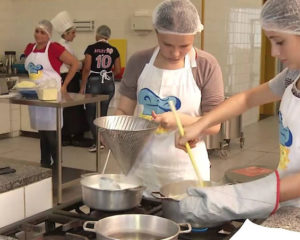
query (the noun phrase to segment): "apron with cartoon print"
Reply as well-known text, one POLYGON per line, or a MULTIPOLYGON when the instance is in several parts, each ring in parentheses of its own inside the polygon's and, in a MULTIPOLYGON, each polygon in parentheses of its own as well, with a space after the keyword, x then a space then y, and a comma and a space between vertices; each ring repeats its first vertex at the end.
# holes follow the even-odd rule
MULTIPOLYGON (((297 79, 286 88, 281 101, 279 114, 280 142, 280 160, 278 168, 279 169, 280 177, 285 177, 283 176, 289 175, 300 172, 300 129, 299 125, 300 107, 300 98, 296 97, 292 92, 292 87, 297 83, 297 79)), ((300 207, 300 198, 299 198, 279 204, 282 206, 290 205, 300 207)))
MULTIPOLYGON (((166 70, 157 68, 153 65, 160 48, 156 48, 149 63, 145 66, 138 80, 138 87, 137 91, 138 99, 136 114, 145 118, 151 118, 152 111, 158 114, 170 111, 168 101, 172 100, 175 104, 177 111, 194 116, 200 116, 201 92, 193 76, 190 60, 188 53, 185 57, 185 64, 184 68, 173 70, 166 70)), ((159 191, 161 186, 173 182, 185 180, 196 180, 197 178, 193 167, 187 153, 179 149, 175 148, 175 131, 157 131, 146 145, 130 173, 142 179, 144 184, 147 187, 146 196, 152 191, 159 191)), ((192 151, 194 155, 203 180, 210 181, 210 164, 205 144, 202 140, 192 151)), ((195 60, 192 66, 196 66, 195 60)))
MULTIPOLYGON (((25 63, 25 67, 29 74, 29 78, 35 82, 38 86, 44 82, 48 80, 55 80, 59 91, 61 87, 61 78, 59 74, 54 70, 50 63, 48 55, 48 51, 50 43, 50 40, 47 44, 45 52, 33 52, 37 46, 35 45, 32 51, 26 59, 25 63)), ((45 107, 29 106, 30 120, 32 128, 38 130, 56 130, 56 108, 45 107)))

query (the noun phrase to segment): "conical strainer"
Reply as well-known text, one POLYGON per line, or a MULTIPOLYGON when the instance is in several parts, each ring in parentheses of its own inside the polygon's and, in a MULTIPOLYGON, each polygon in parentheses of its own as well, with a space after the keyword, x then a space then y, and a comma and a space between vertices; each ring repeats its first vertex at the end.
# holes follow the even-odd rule
POLYGON ((121 169, 124 174, 128 174, 130 170, 134 164, 140 152, 151 135, 156 129, 159 125, 157 123, 138 117, 122 115, 120 116, 111 116, 101 117, 94 120, 94 124, 99 127, 100 133, 103 140, 105 144, 111 151, 114 157, 118 163, 121 169))

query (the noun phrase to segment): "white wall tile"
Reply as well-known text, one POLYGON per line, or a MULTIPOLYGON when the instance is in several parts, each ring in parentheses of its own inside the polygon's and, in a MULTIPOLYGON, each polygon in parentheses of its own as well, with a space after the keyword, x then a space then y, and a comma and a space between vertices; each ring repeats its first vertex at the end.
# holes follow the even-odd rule
MULTIPOLYGON (((259 16, 262 3, 261 0, 246 0, 242 1, 234 0, 211 0, 206 2, 205 17, 205 30, 204 49, 214 55, 219 62, 222 69, 225 88, 225 92, 231 95, 245 90, 255 86, 259 85, 260 67, 260 44, 261 30, 259 24, 259 16)), ((257 121, 258 117, 258 107, 243 115, 243 126, 257 121)))

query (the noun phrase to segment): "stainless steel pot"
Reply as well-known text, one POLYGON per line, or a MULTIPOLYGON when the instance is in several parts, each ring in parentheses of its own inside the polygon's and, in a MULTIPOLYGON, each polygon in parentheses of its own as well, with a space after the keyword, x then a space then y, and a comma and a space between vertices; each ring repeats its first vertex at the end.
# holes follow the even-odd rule
POLYGON ((105 218, 98 221, 88 221, 84 223, 83 227, 85 231, 89 231, 97 233, 97 240, 163 240, 177 240, 179 234, 183 233, 187 233, 191 232, 191 228, 190 224, 186 223, 178 224, 170 220, 161 217, 149 215, 135 214, 127 214, 123 215, 117 215, 105 218), (188 230, 181 230, 181 227, 186 227, 188 230), (92 225, 94 227, 89 227, 88 225, 92 225))
MULTIPOLYGON (((183 215, 180 211, 179 201, 185 197, 186 196, 187 196, 186 192, 189 187, 197 187, 198 185, 198 181, 190 180, 184 180, 186 181, 177 182, 168 184, 160 188, 160 192, 152 192, 152 196, 162 201, 162 205, 163 217, 170 219, 178 223, 183 222, 188 222, 190 223, 193 228, 197 228, 212 227, 212 225, 207 226, 209 225, 204 226, 199 224, 195 222, 191 222, 187 221, 183 215)), ((214 185, 220 185, 220 184, 212 182, 205 182, 205 186, 208 187, 214 185)))
POLYGON ((205 145, 206 143, 206 147, 208 150, 215 149, 221 149, 222 145, 222 133, 223 132, 219 131, 220 132, 214 135, 206 135, 204 139, 205 145))
POLYGON ((12 66, 16 60, 16 52, 14 51, 5 51, 5 64, 7 71, 5 71, 9 74, 12 74, 12 66))
POLYGON ((139 205, 142 199, 142 194, 145 187, 143 187, 141 182, 136 178, 118 174, 95 174, 91 175, 84 175, 80 181, 82 190, 82 194, 83 202, 88 206, 95 209, 109 211, 117 211, 130 209, 135 207, 139 205), (120 184, 121 189, 111 189, 113 190, 106 189, 102 189, 100 183, 103 178, 111 179, 120 184), (122 185, 126 185, 130 187, 123 189, 122 185))
MULTIPOLYGON (((223 138, 228 141, 230 141, 230 139, 240 138, 243 137, 242 128, 242 115, 239 115, 223 122, 222 124, 222 128, 223 138)), ((230 95, 225 97, 225 100, 231 97, 230 96, 230 95)))

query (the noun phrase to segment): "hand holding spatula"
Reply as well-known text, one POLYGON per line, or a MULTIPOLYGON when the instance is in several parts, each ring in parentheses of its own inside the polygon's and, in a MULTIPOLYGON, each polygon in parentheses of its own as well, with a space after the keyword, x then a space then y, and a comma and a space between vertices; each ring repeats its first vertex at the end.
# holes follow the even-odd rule
MULTIPOLYGON (((200 173, 193 155, 189 144, 190 143, 186 142, 185 146, 190 159, 197 177, 199 182, 199 185, 202 187, 204 187, 204 184, 202 179, 200 173)), ((179 133, 182 136, 184 136, 184 130, 181 123, 180 119, 177 113, 173 102, 171 101, 168 102, 171 109, 174 114, 179 133)))

